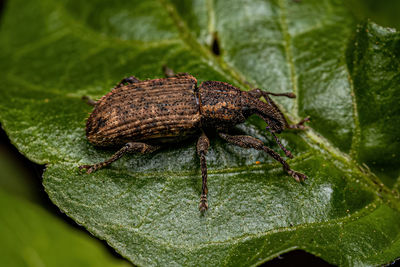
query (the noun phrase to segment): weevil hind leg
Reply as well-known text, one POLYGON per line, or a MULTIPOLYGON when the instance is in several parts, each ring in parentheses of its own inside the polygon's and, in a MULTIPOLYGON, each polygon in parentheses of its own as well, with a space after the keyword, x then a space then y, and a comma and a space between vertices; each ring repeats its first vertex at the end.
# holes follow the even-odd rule
POLYGON ((85 103, 91 106, 95 106, 97 102, 97 101, 94 100, 88 96, 82 96, 82 100, 86 102, 85 103))
MULTIPOLYGON (((138 82, 140 82, 140 80, 133 76, 132 76, 125 78, 120 81, 115 88, 119 88, 120 87, 128 84, 132 84, 138 82)), ((95 106, 97 102, 88 96, 82 96, 82 100, 84 100, 87 104, 91 106, 95 106)))
POLYGON ((129 153, 137 152, 142 154, 149 153, 153 152, 160 148, 159 146, 155 146, 140 142, 130 142, 126 144, 119 150, 108 159, 105 161, 91 165, 83 165, 79 166, 79 170, 85 169, 88 174, 89 174, 108 165, 117 160, 121 158, 124 154, 129 153))
POLYGON ((208 204, 207 195, 208 191, 207 182, 207 171, 206 156, 209 146, 209 140, 205 134, 204 135, 204 131, 199 138, 197 144, 196 149, 197 147, 197 153, 200 159, 201 170, 202 176, 202 191, 200 200, 199 209, 201 212, 205 212, 208 208, 208 204))
POLYGON ((298 182, 304 181, 307 177, 307 176, 299 172, 292 170, 287 162, 277 153, 268 147, 264 145, 262 141, 256 138, 250 136, 242 135, 230 135, 225 133, 219 132, 219 136, 226 141, 237 146, 245 148, 253 148, 259 150, 265 151, 273 158, 277 161, 282 164, 284 170, 298 182))
POLYGON ((137 83, 135 82, 140 82, 140 80, 134 76, 129 76, 131 77, 127 77, 121 80, 116 87, 117 88, 125 85, 132 84, 137 83))

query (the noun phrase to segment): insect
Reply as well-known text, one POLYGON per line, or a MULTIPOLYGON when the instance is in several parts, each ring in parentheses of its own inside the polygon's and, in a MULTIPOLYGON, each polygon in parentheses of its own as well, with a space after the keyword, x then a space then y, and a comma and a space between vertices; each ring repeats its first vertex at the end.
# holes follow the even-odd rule
POLYGON ((95 107, 88 119, 86 125, 86 136, 91 144, 101 147, 119 147, 120 149, 107 160, 93 165, 81 165, 79 169, 85 169, 87 173, 91 173, 112 163, 127 153, 136 152, 144 154, 154 152, 167 143, 178 142, 186 137, 197 136, 197 153, 200 159, 202 179, 202 190, 200 199, 199 210, 203 212, 208 209, 207 192, 207 172, 206 155, 210 144, 206 133, 210 130, 216 130, 219 136, 226 141, 234 145, 245 148, 251 148, 264 151, 281 164, 284 170, 298 182, 305 180, 307 176, 291 169, 287 162, 276 152, 264 145, 262 141, 251 136, 230 134, 230 130, 236 125, 244 122, 251 114, 256 114, 267 123, 267 128, 287 157, 292 158, 292 154, 283 146, 275 134, 287 129, 304 129, 307 118, 294 125, 288 123, 283 114, 269 96, 282 96, 294 98, 295 94, 289 93, 276 94, 263 91, 257 88, 246 92, 227 83, 218 81, 205 81, 198 86, 196 78, 186 73, 175 74, 171 69, 165 68, 166 78, 141 81, 133 76, 124 79, 110 92, 96 102, 86 97, 87 102, 95 107), (267 102, 261 101, 262 96, 267 102))

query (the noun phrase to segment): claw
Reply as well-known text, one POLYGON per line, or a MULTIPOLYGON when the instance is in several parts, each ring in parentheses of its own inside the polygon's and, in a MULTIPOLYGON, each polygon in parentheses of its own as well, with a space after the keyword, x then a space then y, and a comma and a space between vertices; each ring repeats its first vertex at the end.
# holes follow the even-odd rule
POLYGON ((299 172, 293 171, 294 170, 289 170, 288 172, 297 182, 301 182, 305 181, 308 177, 305 175, 299 172))
POLYGON ((203 213, 208 209, 208 204, 207 197, 202 195, 201 198, 200 202, 199 207, 200 212, 203 213))
POLYGON ((309 116, 303 119, 298 123, 293 125, 289 125, 290 130, 291 129, 304 130, 306 129, 306 126, 304 126, 304 123, 308 122, 309 120, 310 122, 310 118, 309 116))
POLYGON ((86 173, 88 174, 92 173, 95 169, 93 165, 82 165, 77 168, 81 169, 79 170, 86 169, 86 173))
POLYGON ((203 213, 208 209, 208 205, 207 202, 201 202, 199 206, 199 209, 201 213, 203 213))

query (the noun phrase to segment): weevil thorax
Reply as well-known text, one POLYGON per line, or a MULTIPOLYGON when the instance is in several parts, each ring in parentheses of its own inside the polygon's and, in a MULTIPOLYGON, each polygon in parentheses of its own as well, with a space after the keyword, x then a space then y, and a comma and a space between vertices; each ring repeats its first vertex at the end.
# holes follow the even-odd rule
POLYGON ((246 117, 242 114, 241 97, 242 91, 239 89, 227 83, 216 81, 204 81, 199 87, 199 99, 201 119, 201 123, 203 127, 210 127, 220 129, 228 128, 245 121, 246 117))
POLYGON ((243 114, 246 118, 251 115, 255 114, 262 118, 268 125, 271 131, 279 133, 287 127, 287 123, 285 118, 284 118, 282 113, 273 101, 268 96, 264 96, 266 102, 261 101, 260 97, 254 95, 249 92, 242 92, 241 102, 243 114))

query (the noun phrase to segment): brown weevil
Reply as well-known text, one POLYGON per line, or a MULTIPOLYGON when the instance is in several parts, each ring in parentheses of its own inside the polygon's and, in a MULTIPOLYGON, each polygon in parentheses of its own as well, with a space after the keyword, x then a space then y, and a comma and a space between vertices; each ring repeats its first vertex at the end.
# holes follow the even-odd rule
POLYGON ((256 114, 267 123, 267 129, 273 136, 278 144, 288 157, 292 158, 291 154, 280 142, 274 133, 279 133, 286 129, 304 129, 304 124, 308 118, 294 125, 289 125, 283 114, 268 95, 294 97, 293 93, 276 94, 256 89, 248 91, 243 91, 225 82, 213 81, 206 81, 197 86, 196 78, 186 73, 180 73, 175 75, 171 69, 165 68, 166 78, 141 81, 133 76, 124 79, 110 92, 96 102, 87 98, 89 104, 95 107, 88 119, 86 125, 86 136, 91 144, 101 147, 120 147, 118 151, 107 160, 93 165, 81 165, 79 169, 86 169, 90 173, 110 164, 129 152, 150 153, 155 151, 166 143, 175 142, 191 136, 198 136, 197 147, 197 153, 200 159, 202 179, 202 191, 200 201, 199 210, 203 212, 208 209, 207 196, 207 175, 206 156, 209 146, 209 140, 205 134, 209 129, 216 130, 221 138, 234 145, 246 148, 252 148, 265 151, 277 161, 282 164, 284 170, 298 182, 305 180, 307 175, 292 170, 286 161, 276 152, 264 145, 262 141, 251 136, 230 134, 230 130, 236 125, 244 122, 251 114, 256 114), (262 101, 263 96, 266 102, 262 101))

